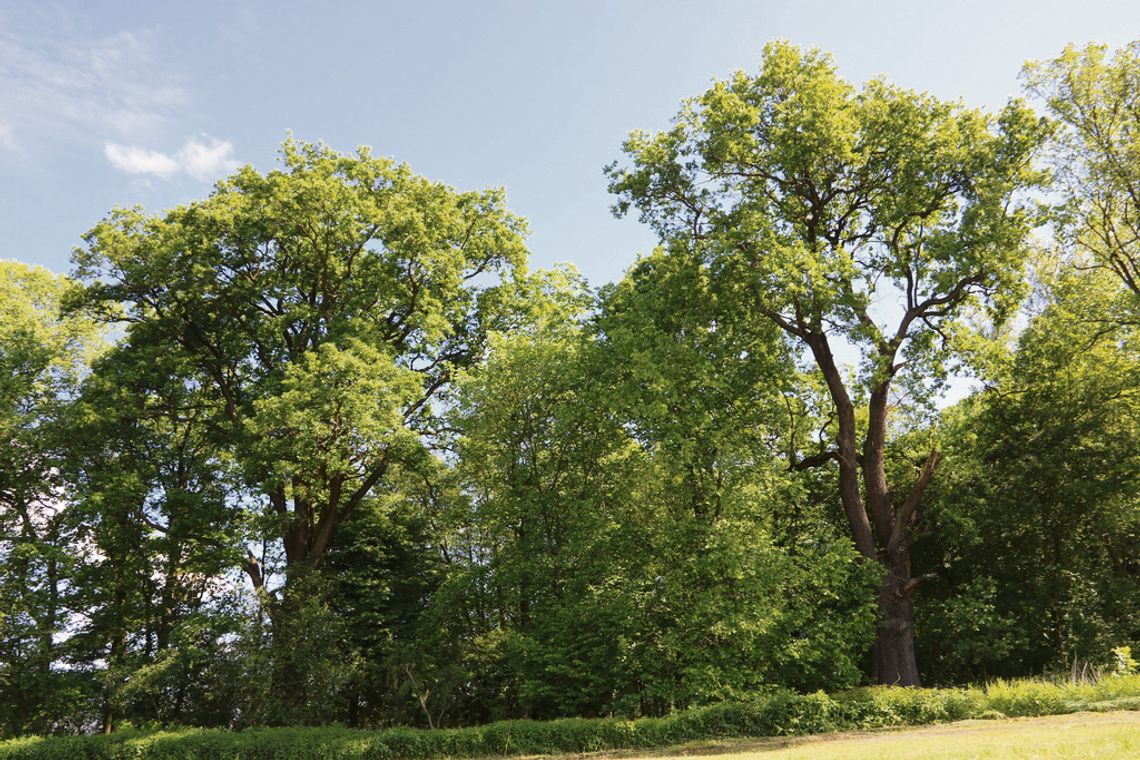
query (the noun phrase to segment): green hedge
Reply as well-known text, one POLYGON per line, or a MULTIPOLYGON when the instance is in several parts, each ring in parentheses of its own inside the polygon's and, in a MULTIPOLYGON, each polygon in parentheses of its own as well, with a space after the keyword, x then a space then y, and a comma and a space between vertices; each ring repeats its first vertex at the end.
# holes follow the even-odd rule
POLYGON ((677 713, 666 717, 634 720, 604 719, 566 719, 551 721, 503 721, 476 727, 430 730, 406 728, 360 731, 338 728, 255 729, 236 732, 208 728, 149 733, 126 731, 110 736, 23 738, 0 742, 0 760, 159 760, 328 760, 346 758, 394 760, 503 755, 580 753, 589 751, 661 747, 689 741, 733 737, 801 735, 828 731, 915 725, 973 718, 1043 715, 1085 710, 1140 709, 1140 675, 1105 679, 1095 685, 1078 686, 1044 681, 995 682, 984 688, 946 689, 864 688, 831 696, 821 693, 802 695, 777 690, 744 702, 718 704, 677 713))

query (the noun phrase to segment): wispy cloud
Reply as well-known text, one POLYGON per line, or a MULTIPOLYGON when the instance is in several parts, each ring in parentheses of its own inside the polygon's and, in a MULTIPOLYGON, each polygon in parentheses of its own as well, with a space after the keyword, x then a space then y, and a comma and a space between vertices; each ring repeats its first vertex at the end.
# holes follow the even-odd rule
POLYGON ((107 35, 93 34, 81 15, 64 7, 17 2, 0 10, 0 93, 5 131, 0 132, 0 147, 11 150, 60 138, 94 140, 96 145, 107 140, 137 140, 150 138, 189 106, 190 96, 186 86, 159 64, 152 33, 142 30, 125 30, 107 35))
POLYGON ((175 154, 169 154, 133 145, 124 145, 116 143, 106 143, 104 153, 109 162, 118 170, 131 174, 169 178, 182 173, 201 181, 213 179, 238 167, 239 163, 234 157, 232 143, 215 139, 205 139, 189 138, 175 154))
POLYGON ((0 149, 17 152, 18 148, 13 138, 11 128, 6 122, 0 121, 0 149))

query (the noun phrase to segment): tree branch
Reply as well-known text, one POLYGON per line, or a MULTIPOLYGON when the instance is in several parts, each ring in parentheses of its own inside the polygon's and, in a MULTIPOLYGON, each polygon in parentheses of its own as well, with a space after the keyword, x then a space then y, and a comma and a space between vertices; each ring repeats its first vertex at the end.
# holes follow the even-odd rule
POLYGON ((935 573, 931 572, 911 579, 900 585, 895 592, 897 596, 904 597, 913 593, 918 588, 926 582, 937 579, 939 576, 935 573))
POLYGON ((246 561, 243 568, 249 576, 253 584, 254 589, 257 590, 264 588, 264 578, 260 563, 254 555, 247 550, 247 554, 246 561))
POLYGON ((789 463, 789 471, 800 471, 820 466, 830 461, 838 461, 839 457, 838 452, 833 450, 821 452, 789 463))
POLYGON ((939 465, 941 458, 941 453, 935 448, 928 456, 924 465, 909 494, 897 515, 892 533, 887 546, 888 556, 894 554, 903 543, 916 516, 923 494, 939 465))

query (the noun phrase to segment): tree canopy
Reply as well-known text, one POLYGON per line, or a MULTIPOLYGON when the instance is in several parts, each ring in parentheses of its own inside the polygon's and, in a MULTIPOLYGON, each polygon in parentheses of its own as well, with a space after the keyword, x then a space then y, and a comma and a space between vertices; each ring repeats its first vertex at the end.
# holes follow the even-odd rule
MULTIPOLYGON (((88 233, 76 259, 78 276, 89 283, 86 298, 93 306, 106 305, 112 319, 127 322, 127 342, 163 346, 184 356, 185 380, 211 389, 218 396, 212 423, 226 440, 244 483, 257 492, 277 519, 286 561, 289 566, 314 565, 327 553, 337 522, 351 514, 381 481, 394 461, 421 455, 421 435, 430 431, 431 403, 456 369, 477 360, 489 329, 504 318, 511 277, 524 267, 523 222, 505 210, 501 191, 460 193, 415 175, 407 168, 364 151, 344 157, 323 146, 287 141, 282 148, 281 169, 262 175, 248 167, 220 184, 208 199, 153 218, 136 209, 118 209, 88 233), (126 304, 121 317, 112 307, 126 304)), ((262 572, 251 558, 250 575, 259 586, 262 572)))
POLYGON ((1140 295, 1140 109, 1140 45, 1135 42, 1110 54, 1107 45, 1090 44, 1082 49, 1070 44, 1057 59, 1029 63, 1022 74, 1029 92, 1042 100, 1056 121, 1055 162, 1064 201, 1059 210, 1060 229, 1065 240, 1090 253, 1097 262, 1113 271, 1133 293, 1140 295))

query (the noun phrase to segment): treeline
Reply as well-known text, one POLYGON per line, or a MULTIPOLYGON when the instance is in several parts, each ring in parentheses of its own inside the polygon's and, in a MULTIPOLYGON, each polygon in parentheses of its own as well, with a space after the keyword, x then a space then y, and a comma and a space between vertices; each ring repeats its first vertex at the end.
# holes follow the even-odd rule
POLYGON ((1140 638, 1140 161, 1140 48, 1086 48, 1026 69, 1026 84, 1048 113, 1015 100, 996 115, 879 82, 850 86, 824 53, 770 44, 758 75, 739 74, 685 104, 669 131, 633 134, 608 174, 619 214, 636 210, 662 241, 617 283, 593 290, 570 268, 528 271, 524 221, 508 211, 501 191, 458 192, 382 157, 287 141, 275 171, 239 170, 204 200, 158 215, 118 208, 85 235, 69 278, 12 261, 0 266, 0 734, 111 731, 125 724, 224 727, 312 724, 458 726, 509 718, 661 716, 683 708, 744 699, 774 687, 837 690, 863 683, 948 683, 1071 670, 1087 678, 1140 638), (948 409, 937 403, 953 375, 972 372, 975 391, 948 409))

